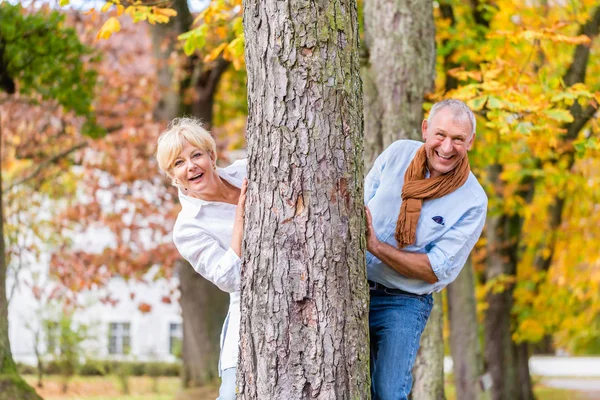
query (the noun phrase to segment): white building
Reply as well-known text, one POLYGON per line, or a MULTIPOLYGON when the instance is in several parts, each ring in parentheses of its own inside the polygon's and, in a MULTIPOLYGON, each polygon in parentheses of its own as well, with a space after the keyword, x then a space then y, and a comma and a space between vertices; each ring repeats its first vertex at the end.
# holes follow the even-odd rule
MULTIPOLYGON (((170 305, 162 301, 163 297, 168 295, 177 284, 176 278, 169 281, 164 279, 153 282, 128 282, 120 278, 113 278, 105 289, 94 292, 83 293, 80 301, 87 306, 74 314, 74 325, 81 324, 87 326, 89 339, 83 343, 83 357, 94 359, 121 359, 141 361, 176 361, 176 354, 181 351, 182 328, 181 311, 177 299, 171 298, 170 305), (143 303, 148 304, 152 307, 150 312, 143 313, 137 307, 143 303), (113 305, 100 300, 108 294, 117 302, 113 305)), ((50 353, 55 340, 47 336, 42 328, 44 320, 52 322, 53 318, 60 319, 59 310, 50 310, 36 299, 31 288, 34 276, 38 281, 44 268, 40 267, 37 271, 23 270, 19 277, 19 283, 9 303, 9 334, 13 356, 16 361, 34 365, 36 361, 35 350, 36 343, 35 332, 41 332, 37 345, 42 354, 50 353)), ((7 287, 11 289, 15 280, 8 278, 7 287)), ((45 289, 49 290, 52 283, 46 283, 45 289)))

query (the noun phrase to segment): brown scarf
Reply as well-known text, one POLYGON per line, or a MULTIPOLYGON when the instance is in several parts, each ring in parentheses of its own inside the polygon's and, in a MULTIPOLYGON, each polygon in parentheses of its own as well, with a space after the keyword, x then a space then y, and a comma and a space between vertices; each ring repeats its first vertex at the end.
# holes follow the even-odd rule
POLYGON ((397 222, 395 237, 398 243, 400 249, 415 242, 416 238, 416 230, 424 200, 438 198, 446 195, 454 191, 465 183, 468 178, 470 170, 469 160, 465 153, 465 156, 453 170, 435 178, 425 179, 427 167, 427 156, 424 144, 417 152, 405 173, 402 191, 402 202, 400 211, 397 222))

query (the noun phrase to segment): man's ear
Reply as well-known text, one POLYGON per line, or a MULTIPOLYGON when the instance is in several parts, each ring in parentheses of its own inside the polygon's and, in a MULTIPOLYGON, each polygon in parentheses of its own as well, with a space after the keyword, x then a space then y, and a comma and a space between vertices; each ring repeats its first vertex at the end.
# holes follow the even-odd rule
POLYGON ((422 122, 421 128, 422 130, 422 138, 425 142, 426 138, 426 135, 428 126, 427 119, 424 119, 422 122))
POLYGON ((473 133, 467 143, 467 151, 470 150, 473 144, 473 143, 476 135, 477 134, 473 133))

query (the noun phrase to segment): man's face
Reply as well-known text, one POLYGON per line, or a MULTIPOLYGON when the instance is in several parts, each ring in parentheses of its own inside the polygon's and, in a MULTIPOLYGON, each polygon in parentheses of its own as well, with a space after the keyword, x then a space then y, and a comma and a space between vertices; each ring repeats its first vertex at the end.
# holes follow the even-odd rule
POLYGON ((443 108, 436 113, 430 124, 425 119, 422 124, 422 136, 425 144, 429 173, 432 178, 445 174, 454 169, 465 156, 467 152, 471 147, 475 135, 471 133, 471 124, 467 117, 456 119, 449 108, 443 108))

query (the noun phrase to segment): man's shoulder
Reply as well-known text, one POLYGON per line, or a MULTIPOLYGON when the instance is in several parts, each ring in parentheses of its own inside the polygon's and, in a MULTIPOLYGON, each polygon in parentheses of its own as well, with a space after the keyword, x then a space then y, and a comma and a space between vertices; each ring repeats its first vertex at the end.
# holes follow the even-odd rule
POLYGON ((388 147, 385 151, 387 159, 394 159, 407 158, 411 161, 416 151, 424 144, 418 141, 406 139, 402 139, 394 142, 390 145, 388 147))
POLYGON ((387 149, 404 152, 409 152, 417 149, 423 145, 423 142, 407 139, 401 139, 392 143, 387 149))
POLYGON ((485 191, 475 176, 471 171, 467 180, 463 186, 463 188, 468 194, 470 201, 475 205, 487 205, 488 200, 487 195, 485 191))

